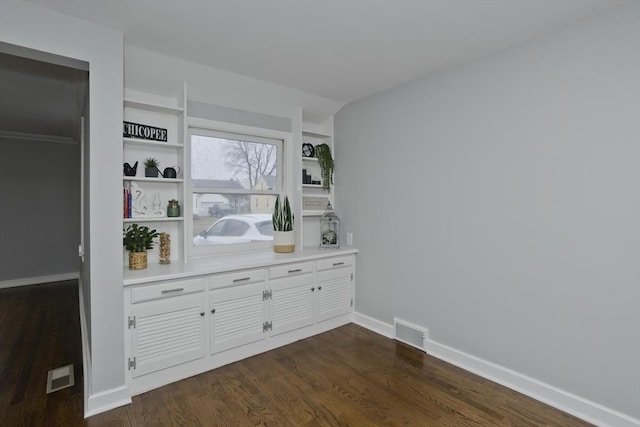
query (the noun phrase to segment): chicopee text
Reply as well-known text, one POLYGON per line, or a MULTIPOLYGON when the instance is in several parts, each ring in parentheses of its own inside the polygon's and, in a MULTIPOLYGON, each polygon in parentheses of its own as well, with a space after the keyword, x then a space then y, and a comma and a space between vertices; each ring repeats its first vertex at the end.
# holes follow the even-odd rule
POLYGON ((123 136, 126 138, 133 138, 166 142, 167 142, 167 129, 159 128, 146 125, 123 121, 123 136))

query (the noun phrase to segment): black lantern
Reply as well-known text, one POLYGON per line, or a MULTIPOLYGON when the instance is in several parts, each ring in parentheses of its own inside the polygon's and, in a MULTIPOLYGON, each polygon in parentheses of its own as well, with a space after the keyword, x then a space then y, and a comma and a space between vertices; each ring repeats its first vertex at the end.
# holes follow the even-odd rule
POLYGON ((320 228, 321 248, 339 248, 339 229, 340 221, 338 217, 335 213, 330 202, 328 202, 327 207, 320 221, 320 228))

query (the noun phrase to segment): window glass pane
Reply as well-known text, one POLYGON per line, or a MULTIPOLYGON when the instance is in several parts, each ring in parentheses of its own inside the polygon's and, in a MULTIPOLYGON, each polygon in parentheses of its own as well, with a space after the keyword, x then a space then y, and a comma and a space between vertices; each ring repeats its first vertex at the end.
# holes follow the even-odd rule
POLYGON ((270 190, 277 191, 277 178, 278 152, 276 143, 247 141, 240 139, 233 139, 200 135, 191 135, 191 171, 192 185, 195 189, 200 188, 207 188, 239 190, 270 190))
POLYGON ((212 130, 191 128, 190 133, 191 172, 188 178, 191 191, 193 216, 192 221, 193 246, 198 248, 193 254, 221 253, 228 250, 235 251, 239 249, 221 247, 218 253, 213 247, 231 244, 247 244, 247 248, 266 248, 273 239, 272 214, 276 196, 280 192, 282 163, 283 140, 257 136, 236 134, 212 130))

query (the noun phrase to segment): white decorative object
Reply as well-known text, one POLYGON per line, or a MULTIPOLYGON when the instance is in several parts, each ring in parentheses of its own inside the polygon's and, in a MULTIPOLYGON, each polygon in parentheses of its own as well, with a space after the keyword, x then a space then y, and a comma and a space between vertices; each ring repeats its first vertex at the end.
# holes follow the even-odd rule
POLYGON ((161 203, 160 200, 160 196, 159 192, 155 192, 154 194, 153 205, 153 210, 156 211, 160 210, 161 203))
POLYGON ((130 189, 132 197, 132 218, 159 217, 165 217, 165 212, 160 207, 160 196, 158 192, 155 193, 152 205, 147 198, 145 191, 137 182, 133 181, 130 185, 130 189), (157 198, 157 210, 156 207, 156 196, 157 198))

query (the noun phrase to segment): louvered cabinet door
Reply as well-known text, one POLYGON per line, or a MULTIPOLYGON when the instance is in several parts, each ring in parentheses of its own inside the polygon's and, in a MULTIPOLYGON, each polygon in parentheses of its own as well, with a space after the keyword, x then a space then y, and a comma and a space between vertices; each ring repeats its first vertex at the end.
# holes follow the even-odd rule
POLYGON ((349 267, 344 267, 317 273, 316 288, 316 321, 322 321, 351 312, 352 308, 352 288, 353 268, 349 267))
POLYGON ((205 328, 204 305, 204 297, 202 293, 180 296, 158 301, 154 301, 132 306, 132 313, 136 320, 136 324, 132 331, 132 353, 135 363, 132 369, 132 376, 136 377, 193 360, 204 357, 205 328))
POLYGON ((266 314, 264 298, 265 282, 219 289, 210 290, 210 335, 211 355, 216 353, 264 339, 266 334, 265 330, 266 314))
POLYGON ((313 274, 305 274, 298 276, 279 279, 270 281, 271 295, 271 336, 312 325, 314 321, 313 316, 313 305, 315 288, 313 274))

